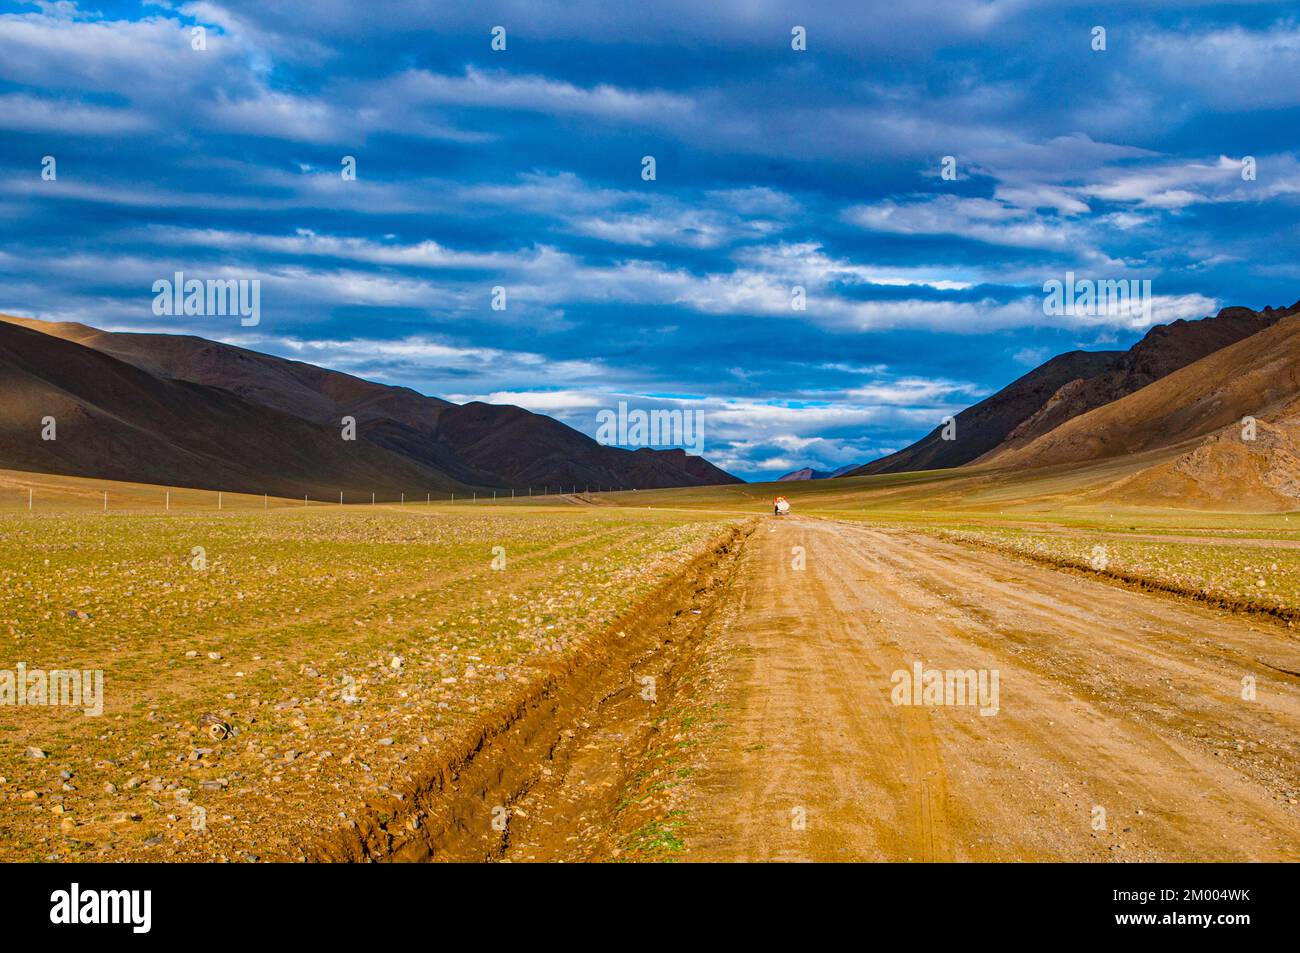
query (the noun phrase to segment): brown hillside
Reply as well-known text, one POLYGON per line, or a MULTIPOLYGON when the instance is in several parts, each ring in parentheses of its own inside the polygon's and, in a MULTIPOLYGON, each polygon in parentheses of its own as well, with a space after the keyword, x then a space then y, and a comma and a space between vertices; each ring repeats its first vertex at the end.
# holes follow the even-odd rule
POLYGON ((1300 307, 1298 303, 1286 309, 1267 308, 1259 312, 1240 307, 1223 308, 1216 316, 1195 321, 1180 320, 1151 328, 1145 337, 1120 357, 1113 367, 1098 376, 1068 382, 1034 414, 1009 433, 1004 447, 1022 446, 1075 417, 1135 392, 1179 369, 1271 326, 1300 307))
POLYGON ((1281 414, 1277 423, 1257 419, 1253 440, 1247 438, 1240 423, 1212 435, 1192 450, 1126 478, 1104 492, 1102 498, 1145 505, 1186 506, 1203 508, 1287 511, 1300 508, 1300 412, 1300 404, 1294 404, 1281 414))
POLYGON ((1032 467, 1085 461, 1180 445, 1240 422, 1244 416, 1265 417, 1285 409, 1300 393, 1300 315, 1293 315, 1258 333, 1218 351, 1151 384, 1134 393, 1076 417, 1022 447, 1001 448, 978 461, 1003 466, 1032 467))
POLYGON ((442 473, 420 466, 364 441, 342 441, 338 427, 317 424, 247 401, 221 388, 159 378, 97 350, 0 321, 0 391, 5 397, 0 421, 0 467, 42 472, 246 492, 331 499, 342 489, 354 495, 373 491, 390 500, 402 492, 443 492, 460 487, 442 473), (41 440, 42 418, 55 418, 57 439, 41 440))
POLYGON ((942 425, 919 441, 900 451, 843 474, 847 477, 951 468, 968 463, 1000 445, 1014 428, 1033 414, 1063 386, 1077 379, 1096 375, 1111 367, 1123 353, 1114 351, 1094 352, 1074 351, 1055 357, 987 398, 955 415, 956 440, 942 440, 942 425))
POLYGON ((222 388, 246 400, 337 430, 344 415, 357 418, 359 438, 407 460, 410 465, 442 472, 448 481, 487 487, 570 486, 586 487, 655 488, 742 482, 703 459, 679 451, 652 449, 632 451, 608 447, 552 418, 512 406, 474 403, 461 406, 402 387, 385 385, 338 372, 189 335, 107 332, 77 323, 54 323, 0 315, 0 320, 90 347, 156 376, 222 388))
POLYGON ((1174 371, 1271 326, 1300 308, 1299 302, 1286 310, 1267 308, 1259 312, 1237 307, 1222 309, 1218 315, 1194 321, 1181 320, 1152 328, 1144 338, 1127 351, 1073 352, 1057 356, 981 402, 956 415, 956 440, 941 441, 941 426, 910 447, 852 471, 849 475, 902 472, 961 466, 1027 444, 1073 418, 1135 392, 1174 371))

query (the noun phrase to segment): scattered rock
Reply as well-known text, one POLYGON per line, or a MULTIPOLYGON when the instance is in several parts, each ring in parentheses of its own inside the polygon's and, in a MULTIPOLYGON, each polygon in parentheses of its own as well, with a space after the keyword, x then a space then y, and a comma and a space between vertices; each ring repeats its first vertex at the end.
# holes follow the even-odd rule
POLYGON ((208 712, 200 716, 199 721, 200 728, 204 730, 209 736, 218 741, 223 740, 231 734, 232 727, 215 714, 208 712))
POLYGON ((43 759, 47 757, 45 752, 41 749, 35 746, 26 748, 25 755, 26 757, 32 759, 43 759))

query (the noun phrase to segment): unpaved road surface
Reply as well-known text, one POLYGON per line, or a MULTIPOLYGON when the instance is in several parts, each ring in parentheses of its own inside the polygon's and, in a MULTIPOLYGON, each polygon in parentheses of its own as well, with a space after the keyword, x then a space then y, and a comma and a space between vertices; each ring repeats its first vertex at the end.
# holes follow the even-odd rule
POLYGON ((690 796, 693 834, 686 859, 766 861, 848 860, 935 861, 998 860, 1298 860, 1300 847, 1300 642, 1284 625, 1140 592, 912 533, 798 517, 764 521, 743 551, 733 592, 740 608, 725 635, 736 657, 728 728, 690 796), (976 705, 895 705, 893 674, 918 662, 928 669, 998 672, 997 712, 983 716, 976 705), (1254 678, 1256 698, 1243 700, 1243 677, 1254 678))

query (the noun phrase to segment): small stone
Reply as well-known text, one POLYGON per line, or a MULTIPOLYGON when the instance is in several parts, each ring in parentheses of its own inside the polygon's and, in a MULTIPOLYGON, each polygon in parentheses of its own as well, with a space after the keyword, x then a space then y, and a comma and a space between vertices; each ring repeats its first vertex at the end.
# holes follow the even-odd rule
POLYGON ((208 712, 199 717, 199 726, 215 740, 223 740, 231 734, 231 726, 214 713, 208 712))
POLYGON ((217 661, 222 660, 222 655, 218 652, 210 652, 206 654, 210 660, 217 661))
POLYGON ((110 782, 105 782, 103 789, 105 794, 111 795, 116 793, 117 789, 115 785, 110 782))
POLYGON ((25 754, 26 757, 32 759, 42 759, 46 758, 46 754, 42 749, 33 746, 26 749, 25 754))

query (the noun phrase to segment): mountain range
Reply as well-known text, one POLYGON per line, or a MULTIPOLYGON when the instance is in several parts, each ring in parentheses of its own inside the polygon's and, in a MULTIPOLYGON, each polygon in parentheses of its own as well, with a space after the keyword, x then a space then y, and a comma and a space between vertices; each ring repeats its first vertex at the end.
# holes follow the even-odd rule
POLYGON ((1157 461, 1097 491, 1101 497, 1165 505, 1236 506, 1290 509, 1300 504, 1300 303, 1280 309, 1225 308, 1212 317, 1157 326, 1128 351, 1071 352, 1054 358, 954 417, 952 439, 944 440, 942 426, 905 449, 847 472, 851 476, 970 466, 1019 469, 1081 464, 1112 458, 1154 454, 1157 461))
POLYGON ((394 499, 400 494, 472 492, 655 488, 742 482, 705 460, 678 449, 625 449, 606 446, 552 418, 512 406, 472 402, 463 405, 303 363, 187 335, 107 332, 81 324, 46 322, 0 315, 0 390, 5 396, 5 412, 0 417, 0 467, 118 480, 333 499, 339 493, 394 499), (53 418, 55 439, 41 439, 45 418, 53 418), (355 440, 344 439, 345 418, 355 419, 355 440))
POLYGON ((777 478, 777 482, 827 479, 843 475, 857 468, 857 464, 851 464, 831 471, 823 471, 810 467, 806 467, 791 471, 777 478))
MULTIPOLYGON (((85 325, 0 316, 0 468, 278 495, 396 499, 398 495, 650 488, 742 482, 705 460, 681 450, 610 448, 550 417, 512 406, 475 402, 460 404, 323 368, 193 336, 102 331, 85 325), (355 421, 355 440, 343 439, 346 419, 355 421)), ((809 466, 784 474, 780 482, 960 468, 1014 470, 1081 465, 1119 457, 1137 462, 1093 495, 1136 502, 1290 509, 1300 503, 1300 302, 1285 309, 1224 308, 1215 316, 1154 327, 1129 350, 1074 351, 1054 357, 904 449, 869 463, 826 472, 809 466)))
POLYGON ((1181 320, 1154 327, 1128 351, 1073 351, 1055 357, 985 399, 955 415, 955 439, 943 440, 943 424, 909 447, 847 472, 851 476, 950 468, 992 458, 1014 447, 1024 446, 1071 419, 1137 391, 1179 369, 1272 326, 1300 309, 1300 302, 1290 308, 1255 311, 1240 307, 1224 308, 1218 315, 1194 321, 1181 320))

